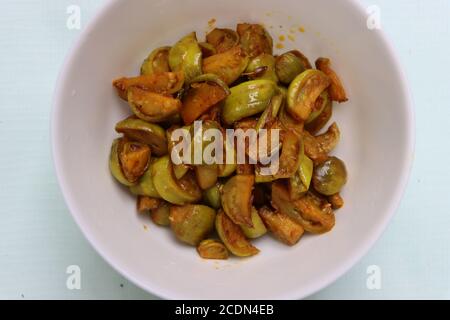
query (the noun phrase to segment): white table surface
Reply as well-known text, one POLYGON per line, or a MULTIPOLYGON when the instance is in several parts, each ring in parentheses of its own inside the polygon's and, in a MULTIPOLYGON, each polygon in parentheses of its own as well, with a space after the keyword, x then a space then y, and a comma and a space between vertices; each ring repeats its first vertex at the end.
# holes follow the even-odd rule
MULTIPOLYGON (((83 28, 104 0, 1 0, 0 8, 0 299, 48 299, 52 298, 73 299, 107 298, 118 299, 151 299, 155 297, 136 287, 111 268, 89 245, 70 216, 57 184, 51 159, 49 135, 49 118, 55 81, 64 58, 81 31, 67 29, 67 6, 76 5, 80 7, 83 28), (79 265, 82 273, 81 290, 68 290, 66 268, 71 265, 79 265)), ((361 0, 365 6, 376 5, 380 7, 382 27, 391 39, 405 67, 415 102, 417 137, 415 161, 409 185, 397 214, 382 237, 368 254, 343 277, 311 298, 360 298, 364 299, 419 298, 450 299, 450 144, 448 140, 450 133, 450 29, 450 0, 361 0), (367 287, 368 271, 374 264, 381 272, 381 288, 373 291, 367 287)))

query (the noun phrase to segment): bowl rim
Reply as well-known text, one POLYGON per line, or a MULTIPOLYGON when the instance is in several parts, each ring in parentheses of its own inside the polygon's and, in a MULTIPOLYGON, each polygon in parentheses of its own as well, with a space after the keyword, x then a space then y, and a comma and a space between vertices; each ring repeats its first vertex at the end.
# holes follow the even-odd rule
MULTIPOLYGON (((385 32, 381 29, 376 31, 379 39, 387 49, 386 53, 395 64, 395 71, 401 80, 398 84, 405 102, 404 107, 406 114, 405 124, 406 128, 406 151, 402 159, 402 170, 386 215, 372 230, 363 241, 362 250, 352 252, 347 258, 341 261, 334 271, 324 275, 308 287, 301 287, 273 299, 300 299, 308 297, 330 285, 347 272, 360 260, 367 254, 384 232, 399 207, 408 183, 413 164, 415 151, 415 118, 412 95, 408 84, 409 82, 394 47, 385 32)), ((98 9, 73 44, 65 58, 55 84, 50 120, 50 134, 52 159, 58 183, 65 202, 73 218, 84 236, 99 255, 115 270, 141 289, 158 297, 168 299, 184 299, 188 298, 173 291, 169 293, 166 289, 151 284, 144 284, 126 270, 120 268, 115 259, 102 250, 93 235, 88 233, 75 209, 74 200, 68 191, 68 185, 61 167, 62 161, 58 147, 58 137, 56 130, 61 108, 61 104, 64 84, 63 80, 66 78, 74 57, 81 47, 90 33, 105 14, 112 9, 119 3, 127 0, 109 0, 98 9)), ((357 10, 359 15, 366 15, 365 7, 357 0, 345 0, 357 10)))

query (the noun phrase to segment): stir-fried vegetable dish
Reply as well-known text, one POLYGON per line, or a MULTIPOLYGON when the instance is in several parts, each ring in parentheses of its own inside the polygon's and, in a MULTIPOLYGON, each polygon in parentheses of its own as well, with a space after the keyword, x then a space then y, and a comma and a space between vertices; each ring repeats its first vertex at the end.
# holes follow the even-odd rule
POLYGON ((267 234, 289 246, 297 244, 305 233, 322 234, 331 231, 335 224, 335 211, 344 206, 341 192, 347 181, 347 170, 343 161, 332 154, 340 139, 340 129, 336 123, 329 124, 335 103, 348 101, 346 92, 329 58, 318 58, 314 65, 298 49, 274 55, 272 38, 262 25, 243 23, 237 25, 236 30, 216 28, 207 34, 203 43, 193 31, 172 45, 154 49, 142 63, 139 76, 117 78, 112 84, 131 115, 117 123, 115 129, 121 135, 112 142, 109 165, 112 176, 133 194, 137 196, 137 211, 147 215, 156 225, 170 228, 176 238, 182 243, 196 247, 199 256, 205 259, 227 259, 230 255, 245 257, 256 255, 260 250, 251 242, 267 234), (222 162, 192 161, 196 157, 193 152, 184 152, 183 158, 191 161, 175 161, 174 154, 178 147, 173 134, 183 132, 189 136, 190 141, 206 149, 212 140, 204 136, 196 136, 196 126, 200 123, 203 129, 211 129, 225 139, 230 129, 247 135, 240 151, 238 145, 220 141, 220 150, 226 157, 222 162), (264 153, 254 148, 265 143, 264 153), (238 162, 239 150, 245 162, 238 162), (267 170, 275 162, 276 171, 267 170))

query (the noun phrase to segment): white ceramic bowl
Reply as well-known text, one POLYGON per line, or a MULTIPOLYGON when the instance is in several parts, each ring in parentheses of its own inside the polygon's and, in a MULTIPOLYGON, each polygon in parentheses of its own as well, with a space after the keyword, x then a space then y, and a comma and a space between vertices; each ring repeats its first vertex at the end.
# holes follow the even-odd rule
POLYGON ((117 270, 140 287, 164 298, 223 299, 289 299, 305 297, 330 284, 357 262, 373 244, 386 226, 400 202, 413 157, 413 113, 405 79, 392 49, 380 31, 372 31, 367 28, 365 10, 354 0, 331 1, 327 0, 227 0, 221 1, 199 0, 115 0, 108 3, 84 31, 68 58, 58 80, 52 119, 52 137, 54 161, 59 182, 69 209, 85 235, 100 254, 117 270), (347 162, 349 181, 343 193, 346 203, 345 208, 338 212, 336 226, 331 233, 321 236, 305 236, 296 247, 289 248, 268 237, 255 242, 262 252, 255 257, 243 260, 235 259, 219 262, 201 260, 194 249, 177 243, 169 230, 157 227, 149 221, 138 216, 135 210, 135 199, 115 182, 108 171, 108 156, 111 142, 115 136, 114 124, 130 113, 127 106, 116 97, 110 82, 118 76, 137 74, 142 60, 152 48, 172 43, 194 29, 202 39, 211 18, 217 19, 216 26, 234 27, 237 22, 263 22, 276 40, 281 33, 286 36, 291 28, 295 29, 295 42, 286 39, 284 50, 298 48, 313 61, 320 56, 329 56, 348 90, 350 102, 335 107, 334 117, 342 131, 342 140, 335 153, 347 162), (298 31, 299 26, 305 28, 304 34, 298 31))

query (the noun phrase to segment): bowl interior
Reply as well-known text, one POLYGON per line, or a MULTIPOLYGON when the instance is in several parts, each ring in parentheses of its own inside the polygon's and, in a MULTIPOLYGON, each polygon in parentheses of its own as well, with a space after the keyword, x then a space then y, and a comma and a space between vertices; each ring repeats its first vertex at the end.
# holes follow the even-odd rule
POLYGON ((264 298, 268 299, 304 297, 330 283, 354 264, 374 242, 387 223, 398 203, 406 180, 412 155, 411 115, 403 78, 391 50, 380 33, 367 29, 365 13, 352 1, 304 0, 284 0, 280 1, 240 0, 215 1, 197 0, 178 0, 132 1, 118 0, 109 3, 85 31, 68 60, 59 80, 52 123, 53 146, 56 170, 68 206, 86 236, 103 257, 118 270, 138 285, 162 297, 175 298, 264 298), (320 56, 330 57, 348 92, 350 102, 335 106, 333 120, 337 122, 342 132, 342 140, 334 153, 346 162, 349 173, 349 181, 343 193, 346 203, 345 208, 338 212, 336 228, 328 234, 320 236, 305 236, 296 247, 287 247, 268 237, 254 242, 262 253, 250 259, 232 259, 222 262, 200 260, 194 249, 176 242, 170 231, 156 226, 136 213, 134 198, 113 180, 108 169, 108 159, 111 142, 116 136, 113 125, 131 113, 126 104, 117 97, 111 85, 113 78, 137 75, 141 62, 154 47, 172 44, 183 35, 194 29, 201 40, 209 29, 208 22, 216 18, 215 26, 233 28, 237 22, 255 22, 264 24, 277 44, 280 34, 286 37, 283 49, 276 49, 277 53, 297 48, 313 61, 320 56))

